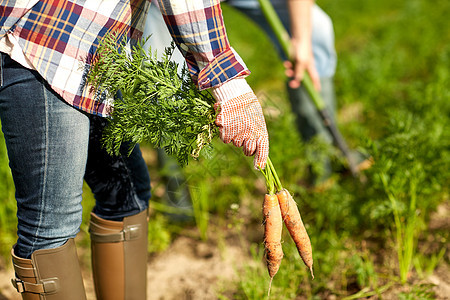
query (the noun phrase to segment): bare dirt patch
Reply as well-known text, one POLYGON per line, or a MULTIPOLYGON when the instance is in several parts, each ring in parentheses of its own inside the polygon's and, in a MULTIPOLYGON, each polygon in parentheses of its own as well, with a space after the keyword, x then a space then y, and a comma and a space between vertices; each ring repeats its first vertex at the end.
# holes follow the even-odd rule
POLYGON ((216 299, 218 284, 226 281, 230 281, 236 278, 236 268, 243 263, 244 257, 241 249, 236 246, 231 246, 221 251, 217 246, 209 243, 201 242, 185 237, 178 237, 168 250, 154 258, 149 264, 148 275, 148 299, 160 300, 181 299, 216 299))

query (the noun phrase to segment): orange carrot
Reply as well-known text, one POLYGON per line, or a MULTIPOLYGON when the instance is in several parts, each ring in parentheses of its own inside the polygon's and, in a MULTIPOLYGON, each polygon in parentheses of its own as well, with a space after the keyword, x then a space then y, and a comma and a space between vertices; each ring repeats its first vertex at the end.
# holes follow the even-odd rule
POLYGON ((269 287, 269 295, 270 293, 270 288, 273 278, 277 272, 279 268, 281 261, 283 257, 283 253, 281 244, 282 222, 280 207, 278 203, 277 195, 273 194, 266 194, 264 200, 263 204, 264 226, 264 240, 266 264, 268 269, 269 275, 271 277, 269 287))
POLYGON ((290 194, 286 189, 282 189, 282 190, 276 193, 278 199, 282 217, 287 228, 292 238, 295 243, 299 253, 302 259, 305 264, 310 270, 312 276, 314 279, 313 270, 313 261, 311 243, 301 218, 301 216, 296 203, 290 194))

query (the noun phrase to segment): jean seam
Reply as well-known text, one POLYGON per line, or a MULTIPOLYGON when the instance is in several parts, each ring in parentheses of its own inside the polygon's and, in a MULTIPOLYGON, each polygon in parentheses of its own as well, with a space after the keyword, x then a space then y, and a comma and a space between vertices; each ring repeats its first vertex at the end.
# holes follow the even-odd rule
POLYGON ((42 85, 44 99, 45 121, 45 134, 44 132, 45 146, 44 157, 42 185, 41 196, 41 206, 39 210, 39 222, 37 227, 35 233, 34 241, 32 245, 32 252, 34 252, 35 245, 37 238, 39 232, 42 224, 43 214, 44 208, 46 204, 46 183, 47 179, 48 159, 48 152, 49 148, 48 146, 49 140, 48 142, 49 134, 49 103, 46 91, 44 86, 42 85))
POLYGON ((1 52, 0 54, 0 87, 3 87, 3 56, 4 56, 1 52))
POLYGON ((139 201, 137 201, 138 196, 136 191, 134 187, 134 185, 130 171, 128 165, 123 157, 124 156, 120 157, 120 158, 125 167, 127 174, 128 179, 130 183, 132 192, 133 192, 133 197, 132 197, 134 202, 138 207, 140 212, 144 210, 145 208, 144 206, 143 208, 139 201))

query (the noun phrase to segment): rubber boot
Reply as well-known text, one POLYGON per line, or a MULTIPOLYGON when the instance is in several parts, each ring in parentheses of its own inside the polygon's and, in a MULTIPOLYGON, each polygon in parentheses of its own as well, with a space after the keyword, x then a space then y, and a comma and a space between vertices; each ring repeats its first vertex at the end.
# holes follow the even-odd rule
POLYGON ((14 269, 16 274, 16 278, 11 280, 13 285, 18 292, 22 294, 22 299, 27 300, 54 300, 58 299, 73 300, 85 300, 86 297, 74 240, 70 238, 63 246, 53 249, 44 249, 35 251, 32 255, 30 260, 17 257, 14 253, 14 247, 11 252, 14 269))
POLYGON ((147 281, 147 251, 148 219, 147 210, 135 215, 123 218, 123 221, 112 221, 103 219, 91 212, 90 228, 92 259, 92 266, 95 289, 98 300, 141 300, 146 299, 147 281))

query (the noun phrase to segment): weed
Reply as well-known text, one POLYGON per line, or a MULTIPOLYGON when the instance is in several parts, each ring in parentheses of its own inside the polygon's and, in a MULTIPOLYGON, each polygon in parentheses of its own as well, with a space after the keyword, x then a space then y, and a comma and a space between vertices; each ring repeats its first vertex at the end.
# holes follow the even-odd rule
POLYGON ((210 198, 210 190, 209 186, 206 182, 202 182, 198 187, 191 187, 190 190, 192 200, 192 204, 194 212, 194 217, 202 239, 205 240, 207 239, 207 233, 209 218, 209 209, 208 209, 210 198))
POLYGON ((422 299, 420 300, 436 299, 435 297, 435 293, 432 289, 433 285, 429 284, 417 284, 419 285, 414 285, 411 290, 412 291, 406 292, 400 292, 398 296, 398 300, 409 300, 422 299))
POLYGON ((441 248, 441 250, 437 253, 435 253, 429 256, 419 253, 414 257, 413 263, 416 271, 421 278, 424 278, 432 274, 435 269, 439 263, 441 263, 444 256, 446 252, 446 248, 441 248))
POLYGON ((170 226, 168 226, 168 219, 161 214, 154 214, 150 219, 148 225, 148 232, 149 236, 148 243, 148 252, 150 253, 157 252, 161 252, 167 249, 172 241, 171 236, 170 226))

